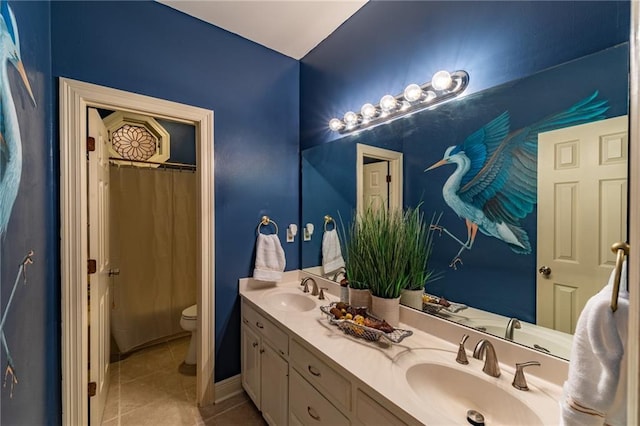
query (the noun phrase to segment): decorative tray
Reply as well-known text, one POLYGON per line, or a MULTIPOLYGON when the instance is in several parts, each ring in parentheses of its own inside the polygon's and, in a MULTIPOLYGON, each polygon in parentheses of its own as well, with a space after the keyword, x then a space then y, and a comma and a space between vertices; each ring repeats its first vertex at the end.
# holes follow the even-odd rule
MULTIPOLYGON (((394 328, 392 332, 384 332, 380 330, 357 323, 351 319, 336 319, 334 315, 330 312, 333 307, 334 309, 339 302, 333 302, 329 305, 320 307, 321 311, 326 315, 330 324, 335 325, 346 334, 356 337, 371 341, 378 341, 382 337, 394 343, 399 343, 405 338, 412 335, 413 331, 394 328)), ((377 321, 381 321, 381 319, 372 314, 365 311, 366 317, 373 319, 377 321)))
POLYGON ((443 311, 447 313, 456 313, 465 309, 469 306, 463 304, 447 301, 445 299, 435 296, 426 293, 423 297, 423 311, 433 313, 440 313, 443 311))

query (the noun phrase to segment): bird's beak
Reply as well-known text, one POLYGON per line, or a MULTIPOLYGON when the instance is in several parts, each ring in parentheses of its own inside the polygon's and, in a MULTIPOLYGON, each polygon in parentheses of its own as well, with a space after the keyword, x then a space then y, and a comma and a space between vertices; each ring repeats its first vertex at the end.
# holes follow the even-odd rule
POLYGON ((424 170, 424 172, 432 170, 441 166, 448 163, 446 159, 442 159, 431 166, 424 170))
POLYGON ((25 86, 32 101, 35 107, 36 106, 37 106, 29 81, 27 77, 25 69, 23 64, 22 61, 18 61, 15 65, 15 66, 19 73, 25 86))

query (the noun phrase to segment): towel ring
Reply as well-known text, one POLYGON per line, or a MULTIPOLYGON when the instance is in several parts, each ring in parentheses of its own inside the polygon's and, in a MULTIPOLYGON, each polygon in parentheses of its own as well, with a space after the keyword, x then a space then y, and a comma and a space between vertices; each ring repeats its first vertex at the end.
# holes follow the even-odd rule
POLYGON ((334 219, 329 215, 325 215, 324 218, 324 230, 326 233, 328 225, 332 222, 335 230, 336 225, 334 219))
POLYGON ((267 216, 265 215, 264 217, 263 215, 257 229, 257 235, 258 233, 259 235, 261 226, 267 226, 271 224, 273 225, 275 229, 275 233, 278 234, 278 227, 276 223, 267 216))
POLYGON ((629 244, 625 242, 616 242, 611 247, 612 252, 616 253, 616 264, 615 268, 613 288, 611 300, 611 308, 614 313, 617 309, 618 305, 618 300, 621 276, 624 258, 629 252, 629 244))

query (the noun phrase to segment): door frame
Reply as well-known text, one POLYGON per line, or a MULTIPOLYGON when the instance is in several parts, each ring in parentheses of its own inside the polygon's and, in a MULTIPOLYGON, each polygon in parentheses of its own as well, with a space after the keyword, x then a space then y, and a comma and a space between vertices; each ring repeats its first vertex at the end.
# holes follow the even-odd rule
POLYGON ((87 237, 87 166, 86 161, 87 107, 92 107, 128 111, 193 124, 196 128, 196 156, 199 175, 198 246, 198 292, 197 403, 202 406, 214 403, 215 319, 215 236, 213 111, 61 77, 59 81, 59 119, 60 151, 61 315, 62 425, 79 425, 88 423, 88 340, 87 283, 87 264, 88 260, 87 237))
MULTIPOLYGON (((631 1, 630 56, 630 99, 629 116, 630 120, 629 143, 630 168, 629 177, 629 241, 631 248, 628 256, 629 316, 629 323, 628 336, 638 336, 640 332, 640 267, 640 204, 640 62, 640 2, 631 1)), ((627 420, 628 424, 639 424, 640 417, 640 339, 628 338, 628 395, 627 420)))
POLYGON ((389 209, 401 209, 403 202, 403 153, 367 145, 366 144, 356 143, 356 207, 358 214, 362 213, 364 209, 364 181, 363 177, 364 169, 364 158, 367 157, 378 159, 389 162, 389 172, 391 179, 389 202, 389 209))

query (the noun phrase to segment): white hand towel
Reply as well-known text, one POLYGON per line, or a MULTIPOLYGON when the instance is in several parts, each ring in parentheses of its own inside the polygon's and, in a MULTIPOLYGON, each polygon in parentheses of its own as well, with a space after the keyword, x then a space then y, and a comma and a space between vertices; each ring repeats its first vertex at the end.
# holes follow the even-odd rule
POLYGON ((255 267, 253 275, 253 279, 264 281, 279 281, 282 277, 286 262, 284 252, 277 234, 271 234, 267 235, 259 233, 256 242, 256 256, 255 267))
POLYGON ((322 261, 324 274, 328 274, 337 270, 346 265, 342 256, 339 238, 335 229, 324 231, 322 245, 322 261))
POLYGON ((626 377, 626 354, 628 327, 628 309, 627 266, 625 261, 622 269, 617 312, 612 312, 610 305, 613 286, 614 273, 613 271, 608 283, 602 290, 588 301, 579 318, 573 340, 568 378, 563 387, 564 395, 561 404, 562 425, 600 425, 621 426, 626 425, 627 382, 626 377))

